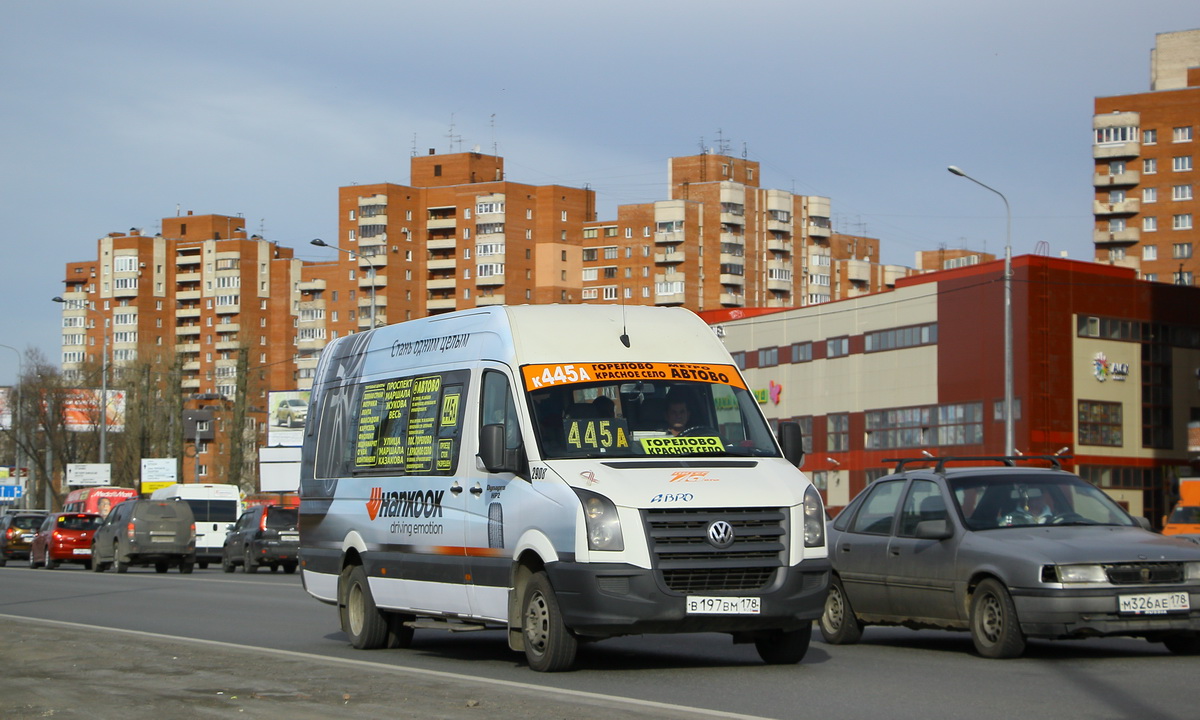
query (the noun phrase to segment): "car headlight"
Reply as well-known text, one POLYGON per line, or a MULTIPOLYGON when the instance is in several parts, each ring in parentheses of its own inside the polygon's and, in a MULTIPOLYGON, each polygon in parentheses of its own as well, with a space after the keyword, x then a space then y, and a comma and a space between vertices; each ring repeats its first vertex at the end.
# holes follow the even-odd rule
POLYGON ((825 515, 819 491, 814 486, 810 485, 805 492, 803 504, 804 514, 804 547, 819 547, 825 545, 825 515))
POLYGON ((623 538, 619 519, 615 505, 608 498, 590 491, 574 488, 583 506, 589 550, 601 551, 623 551, 623 538))
POLYGON ((1054 567, 1055 574, 1057 582, 1066 584, 1071 583, 1105 583, 1109 581, 1103 566, 1099 565, 1061 565, 1054 567))

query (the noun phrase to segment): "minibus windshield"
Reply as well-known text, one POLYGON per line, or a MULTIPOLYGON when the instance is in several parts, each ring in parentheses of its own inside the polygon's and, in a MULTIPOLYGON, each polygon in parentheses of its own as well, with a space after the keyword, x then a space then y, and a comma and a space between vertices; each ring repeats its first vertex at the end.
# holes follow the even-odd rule
POLYGON ((779 450, 772 433, 734 366, 669 363, 599 363, 561 365, 525 366, 522 373, 542 459, 594 457, 779 456, 779 450))

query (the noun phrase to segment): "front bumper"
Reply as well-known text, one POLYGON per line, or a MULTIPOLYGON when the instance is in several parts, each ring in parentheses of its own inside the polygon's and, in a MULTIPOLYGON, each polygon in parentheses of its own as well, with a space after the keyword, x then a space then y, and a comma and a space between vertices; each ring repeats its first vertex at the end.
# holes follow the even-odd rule
POLYGON ((580 636, 601 637, 647 633, 742 632, 764 630, 794 630, 810 623, 822 614, 829 584, 831 565, 826 558, 802 561, 799 565, 779 569, 774 581, 762 591, 737 593, 697 593, 705 595, 757 596, 761 603, 760 613, 752 615, 689 615, 686 611, 686 595, 664 589, 655 571, 624 564, 607 564, 558 562, 547 565, 546 570, 567 626, 580 636))
POLYGON ((1193 587, 1186 588, 1190 596, 1190 610, 1159 614, 1123 614, 1118 612, 1118 595, 1180 591, 1179 587, 1153 587, 1139 586, 1126 588, 1068 589, 1037 590, 1029 589, 1013 589, 1011 593, 1022 629, 1026 636, 1053 639, 1111 636, 1151 636, 1181 632, 1200 632, 1200 590, 1193 587))

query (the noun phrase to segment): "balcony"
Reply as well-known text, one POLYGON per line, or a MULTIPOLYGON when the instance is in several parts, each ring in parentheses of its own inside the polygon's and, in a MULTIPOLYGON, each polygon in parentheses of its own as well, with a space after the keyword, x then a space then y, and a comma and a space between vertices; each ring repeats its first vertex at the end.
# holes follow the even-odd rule
POLYGON ((456 259, 452 258, 435 258, 427 261, 426 265, 427 269, 432 271, 439 270, 455 270, 456 266, 456 259))
POLYGON ((766 222, 766 227, 768 231, 791 232, 792 228, 791 224, 792 223, 773 219, 768 219, 766 222))
POLYGON ((202 262, 201 254, 198 252, 193 254, 181 254, 176 256, 175 260, 176 266, 191 265, 200 265, 202 262))
POLYGON ((427 300, 426 305, 427 310, 454 310, 456 306, 456 300, 453 296, 448 298, 439 298, 427 300))
POLYGON ((216 350, 220 351, 225 350, 238 350, 241 346, 241 342, 237 340, 224 340, 226 341, 217 342, 215 346, 216 350))
POLYGON ((180 318, 198 318, 201 314, 201 309, 197 307, 190 307, 188 308, 180 308, 175 311, 175 317, 180 318))
POLYGON ((449 217, 447 218, 431 218, 426 221, 426 227, 428 230, 451 229, 455 229, 457 220, 456 217, 449 217))
POLYGON ((1140 181, 1140 173, 1136 171, 1128 171, 1116 174, 1100 173, 1095 173, 1093 181, 1095 187, 1116 187, 1137 185, 1140 181))
POLYGON ((862 260, 848 260, 843 264, 844 275, 849 282, 869 283, 871 271, 870 263, 862 260))
POLYGON ((685 238, 685 234, 682 232, 654 232, 654 239, 656 244, 675 244, 684 242, 685 238))
POLYGON ((180 284, 189 283, 199 283, 202 279, 202 274, 198 271, 193 272, 177 272, 175 278, 176 282, 180 284))
POLYGON ((431 250, 452 250, 456 248, 456 237, 444 237, 442 238, 430 238, 425 244, 426 249, 431 250))
POLYGON ((745 306, 745 295, 725 292, 720 294, 719 301, 722 305, 729 306, 745 306))
POLYGON ((480 287, 489 286, 496 286, 505 284, 505 274, 503 273, 486 276, 476 277, 475 284, 480 287))
POLYGON ((201 291, 197 289, 198 290, 187 290, 185 291, 181 290, 176 292, 175 296, 177 300, 199 300, 201 297, 201 291))
POLYGON ((789 298, 771 298, 766 303, 766 307, 771 308, 789 308, 794 306, 789 298))
POLYGON ((744 254, 721 253, 719 256, 719 261, 721 265, 738 265, 744 267, 746 258, 745 260, 744 254))
POLYGON ((187 325, 183 326, 177 326, 175 329, 176 336, 193 336, 191 335, 199 336, 201 332, 201 327, 198 325, 187 325))
POLYGON ((505 294, 493 294, 495 295, 480 296, 476 298, 476 306, 482 306, 501 305, 505 303, 505 294))
POLYGON ((1094 230, 1093 237, 1094 244, 1115 243, 1132 243, 1140 241, 1140 229, 1134 228, 1127 228, 1121 231, 1094 230))
POLYGON ((431 290, 444 289, 452 289, 456 287, 457 280, 452 277, 450 278, 444 278, 430 279, 426 281, 426 288, 431 290))
POLYGON ((218 315, 240 314, 240 304, 230 304, 228 305, 220 305, 216 306, 215 311, 218 315))
POLYGON ((187 362, 182 365, 181 368, 183 372, 199 372, 200 368, 200 361, 192 361, 191 362, 187 362))
POLYGON ((766 282, 766 286, 769 290, 781 292, 791 292, 793 288, 791 281, 774 279, 768 279, 766 282))
MULTIPOLYGON (((357 300, 357 307, 368 312, 372 302, 372 298, 369 292, 359 296, 357 300)), ((387 306, 387 297, 381 294, 377 294, 374 298, 374 303, 377 308, 382 308, 387 306)))
POLYGON ((679 292, 677 293, 656 293, 655 298, 655 305, 679 305, 685 303, 685 297, 683 292, 679 292))
POLYGON ((1095 216, 1128 215, 1137 213, 1140 209, 1140 200, 1136 199, 1128 199, 1120 202, 1116 202, 1094 201, 1093 210, 1095 216))
POLYGON ((192 354, 198 354, 200 351, 200 343, 177 343, 175 347, 176 352, 181 355, 192 354))
POLYGON ((298 283, 297 288, 298 291, 304 293, 320 292, 326 290, 326 280, 322 279, 314 279, 298 283))
POLYGON ((832 233, 831 227, 824 225, 819 225, 810 223, 808 230, 809 237, 814 238, 829 238, 832 233))
POLYGON ((661 264, 677 264, 686 261, 686 253, 682 248, 678 248, 671 247, 668 252, 654 254, 654 262, 661 264))
POLYGON ((793 245, 790 239, 772 237, 768 238, 766 246, 769 251, 782 252, 792 254, 793 250, 793 245))
POLYGON ((1093 155, 1094 159, 1105 159, 1137 157, 1140 153, 1140 142, 1127 142, 1125 143, 1113 143, 1093 146, 1093 155))
POLYGON ((184 389, 199 389, 201 386, 201 380, 198 378, 186 378, 180 381, 180 387, 184 389))
POLYGON ((380 288, 386 288, 387 284, 387 275, 376 275, 373 277, 360 277, 358 280, 358 287, 361 289, 370 289, 371 287, 380 288))

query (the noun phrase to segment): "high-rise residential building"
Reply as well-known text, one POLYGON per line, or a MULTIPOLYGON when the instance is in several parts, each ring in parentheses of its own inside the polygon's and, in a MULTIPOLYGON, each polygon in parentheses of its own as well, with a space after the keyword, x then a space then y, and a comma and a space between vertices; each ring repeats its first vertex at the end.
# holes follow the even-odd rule
MULTIPOLYGON (((102 365, 115 387, 130 381, 122 376, 133 365, 153 368, 164 386, 178 382, 182 398, 217 414, 208 418, 217 423, 227 422, 220 412, 232 408, 221 402, 240 398, 242 423, 252 432, 264 417, 269 389, 295 386, 297 375, 293 322, 299 297, 300 261, 293 258, 293 250, 246 234, 243 217, 187 214, 163 219, 161 233, 151 236, 135 228, 98 239, 96 259, 67 264, 62 299, 62 368, 67 381, 85 381, 84 372, 102 365)), ((226 469, 215 460, 228 454, 220 439, 213 445, 195 429, 184 437, 198 461, 182 466, 187 479, 223 482, 226 469)), ((176 422, 171 415, 162 421, 176 422)))
POLYGON ((1195 286, 1200 264, 1195 252, 1200 244, 1200 205, 1197 201, 1198 126, 1200 122, 1200 30, 1158 34, 1151 58, 1151 91, 1144 93, 1096 98, 1093 121, 1095 170, 1094 175, 1095 257, 1096 261, 1133 267, 1145 280, 1195 286))
POLYGON ((678 305, 699 311, 727 308, 782 308, 803 306, 885 289, 907 270, 879 265, 877 239, 840 235, 832 230, 829 197, 795 195, 783 190, 761 188, 758 162, 721 154, 707 153, 670 159, 668 166, 667 200, 620 206, 616 219, 586 223, 583 230, 582 282, 581 299, 585 302, 623 302, 635 304, 678 305))

